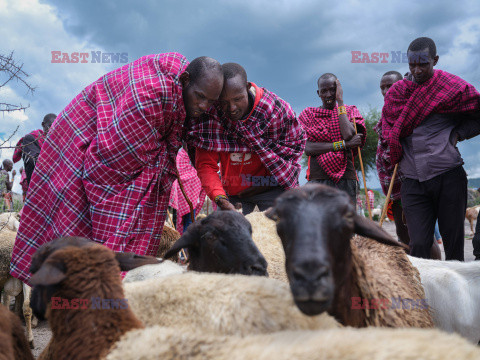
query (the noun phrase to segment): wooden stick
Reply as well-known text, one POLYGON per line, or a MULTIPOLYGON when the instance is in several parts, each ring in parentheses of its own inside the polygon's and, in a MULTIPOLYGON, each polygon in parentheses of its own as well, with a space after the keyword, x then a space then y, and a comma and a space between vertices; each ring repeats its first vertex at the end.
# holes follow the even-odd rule
POLYGON ((176 224, 174 224, 172 216, 168 210, 167 211, 167 212, 169 219, 171 222, 174 229, 176 230, 176 224))
MULTIPOLYGON (((369 201, 366 183, 365 173, 362 159, 361 155, 361 151, 360 147, 357 147, 358 153, 362 174, 363 181, 364 185, 364 191, 365 189, 367 207, 369 215, 369 219, 372 220, 372 215, 369 201)), ((355 118, 353 118, 353 122, 355 130, 356 135, 357 134, 357 130, 355 118)))
POLYGON ((395 178, 396 176, 398 166, 398 162, 395 166, 390 183, 385 202, 382 212, 381 218, 379 224, 381 227, 382 225, 384 220, 387 212, 388 205, 393 187, 395 178))

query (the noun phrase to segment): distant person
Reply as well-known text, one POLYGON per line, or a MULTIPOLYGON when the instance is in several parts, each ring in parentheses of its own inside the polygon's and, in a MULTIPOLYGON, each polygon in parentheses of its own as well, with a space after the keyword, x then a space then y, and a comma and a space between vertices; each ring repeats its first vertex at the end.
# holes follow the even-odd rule
POLYGON ((10 159, 5 159, 2 164, 4 166, 0 168, 0 193, 2 197, 3 201, 3 205, 4 211, 13 211, 13 205, 12 190, 14 179, 16 172, 15 170, 12 171, 13 167, 13 163, 10 159), (10 182, 9 175, 10 170, 12 173, 12 178, 10 182))
POLYGON ((22 159, 24 163, 24 167, 27 184, 29 186, 31 178, 43 144, 50 128, 56 118, 56 114, 50 113, 43 118, 42 125, 43 130, 39 129, 31 132, 19 140, 16 146, 13 156, 13 162, 15 163, 22 159))
POLYGON ((307 134, 307 141, 304 153, 308 156, 307 180, 312 183, 319 183, 340 189, 348 193, 354 205, 356 205, 358 179, 354 165, 354 158, 357 154, 356 148, 365 145, 366 135, 365 120, 354 105, 345 105, 343 99, 343 90, 340 82, 334 74, 326 73, 319 77, 317 82, 318 88, 317 93, 322 102, 320 107, 308 107, 300 113, 299 120, 307 134), (358 132, 356 135, 353 120, 355 119, 358 132))
POLYGON ((431 246, 434 241, 434 227, 437 217, 447 260, 464 260, 464 221, 467 198, 467 181, 466 174, 462 166, 463 160, 456 146, 458 142, 474 137, 480 133, 480 95, 474 87, 460 78, 441 70, 433 70, 439 59, 434 41, 430 38, 423 37, 413 40, 407 51, 410 73, 405 79, 397 82, 387 91, 381 119, 382 134, 388 144, 391 168, 397 163, 405 179, 401 187, 401 197, 410 237, 410 255, 429 259, 431 246))
MULTIPOLYGON (((475 260, 480 260, 480 211, 477 217, 475 232, 475 233, 472 240, 473 250, 473 255, 475 256, 475 260)), ((480 188, 479 187, 476 191, 480 193, 480 188)))
POLYGON ((22 191, 22 199, 24 203, 25 201, 25 200, 28 188, 28 183, 26 177, 26 173, 23 167, 21 167, 19 171, 21 176, 20 183, 20 184, 22 191))

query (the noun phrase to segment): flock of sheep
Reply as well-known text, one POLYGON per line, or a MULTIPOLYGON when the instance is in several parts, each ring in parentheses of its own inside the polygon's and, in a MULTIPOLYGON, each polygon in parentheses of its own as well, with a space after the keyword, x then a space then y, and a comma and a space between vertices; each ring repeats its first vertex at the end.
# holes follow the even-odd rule
MULTIPOLYGON (((116 253, 99 244, 77 237, 61 238, 44 245, 36 253, 32 262, 32 292, 25 295, 24 310, 26 320, 31 307, 35 315, 48 320, 53 337, 39 358, 44 359, 341 359, 479 359, 480 355, 477 345, 480 339, 480 262, 435 261, 409 257, 402 244, 394 240, 373 222, 357 215, 346 194, 317 184, 291 190, 278 197, 275 206, 264 213, 255 212, 245 217, 236 211, 218 211, 192 224, 182 237, 166 225, 158 258, 116 253), (101 309, 87 308, 54 309, 51 302, 52 296, 63 299, 128 299, 128 307, 112 306, 110 302, 101 309), (175 262, 178 250, 188 248, 189 264, 187 268, 175 262), (354 307, 352 298, 359 299, 362 306, 354 307), (401 299, 398 307, 392 306, 392 299, 401 299), (117 274, 128 271, 123 279, 117 274), (382 299, 389 301, 381 306, 382 299)), ((18 318, 0 305, 0 359, 33 359, 27 341, 33 342, 29 332, 26 339, 18 318)), ((5 305, 15 293, 7 289, 16 281, 3 271, 9 260, 7 238, 15 233, 5 227, 0 233, 0 286, 4 287, 5 305)))

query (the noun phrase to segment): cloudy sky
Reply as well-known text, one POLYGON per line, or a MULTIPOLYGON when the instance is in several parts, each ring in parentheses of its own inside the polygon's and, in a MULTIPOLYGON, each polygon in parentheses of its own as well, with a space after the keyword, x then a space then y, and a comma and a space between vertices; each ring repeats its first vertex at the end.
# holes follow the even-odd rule
MULTIPOLYGON (((303 108, 320 104, 316 94, 316 79, 324 72, 336 73, 343 85, 345 102, 366 110, 369 106, 381 108, 383 101, 379 88, 380 76, 388 70, 407 71, 408 65, 392 55, 404 53, 412 40, 422 35, 435 39, 440 60, 437 67, 460 76, 478 88, 480 83, 480 4, 477 0, 424 2, 412 1, 347 1, 337 2, 309 0, 214 0, 208 1, 182 0, 144 1, 110 0, 54 0, 50 1, 28 0, 0 0, 0 54, 14 53, 15 58, 30 76, 28 80, 37 90, 30 95, 23 86, 14 82, 0 89, 0 101, 30 104, 25 112, 0 116, 0 140, 20 125, 19 132, 12 138, 13 146, 20 137, 39 126, 44 115, 51 112, 58 113, 86 86, 105 73, 123 64, 92 62, 92 52, 111 53, 126 53, 129 62, 148 54, 175 51, 182 53, 189 59, 204 55, 212 56, 221 62, 238 62, 246 68, 249 80, 274 92, 289 102, 298 114, 303 108), (52 63, 52 50, 67 53, 90 53, 86 63, 52 63), (367 53, 388 53, 387 63, 352 63, 352 50, 367 53)), ((480 138, 459 145, 469 177, 480 177, 480 138)), ((372 187, 380 186, 374 175, 367 182, 372 187)), ((0 158, 11 157, 12 150, 2 150, 0 158)))

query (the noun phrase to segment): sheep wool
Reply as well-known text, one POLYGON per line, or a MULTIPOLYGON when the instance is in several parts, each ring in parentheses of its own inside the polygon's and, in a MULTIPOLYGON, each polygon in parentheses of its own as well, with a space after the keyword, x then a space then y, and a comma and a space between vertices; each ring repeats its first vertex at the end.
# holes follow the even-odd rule
MULTIPOLYGON (((162 234, 158 250, 156 256, 156 257, 163 258, 165 254, 172 246, 181 236, 179 232, 172 227, 166 224, 165 224, 162 231, 162 234)), ((171 259, 176 260, 177 260, 176 257, 171 259)))
POLYGON ((254 242, 268 263, 267 272, 268 270, 269 277, 288 283, 288 280, 285 268, 285 254, 283 250, 282 244, 276 230, 276 223, 265 216, 264 212, 253 212, 245 216, 250 223, 251 223, 253 232, 252 237, 254 242))
POLYGON ((355 279, 362 299, 389 299, 387 310, 380 306, 376 309, 365 309, 366 315, 365 326, 409 327, 429 328, 433 326, 433 320, 427 305, 426 307, 425 293, 420 281, 419 271, 411 264, 402 248, 389 246, 367 238, 356 235, 351 240, 353 268, 357 275, 355 279), (407 301, 393 305, 393 298, 407 301), (409 299, 416 303, 414 307, 409 299))
POLYGON ((125 294, 128 300, 129 306, 137 317, 147 326, 157 325, 164 326, 183 326, 218 335, 241 335, 267 333, 284 330, 334 328, 341 326, 333 318, 326 314, 310 317, 301 313, 294 304, 288 285, 275 280, 257 276, 252 276, 217 274, 187 272, 183 274, 125 284, 125 294))
POLYGON ((25 336, 23 328, 19 319, 4 306, 0 305, 0 359, 11 360, 33 360, 33 356, 30 350, 30 347, 25 336))
POLYGON ((140 359, 144 360, 165 359, 206 359, 229 360, 251 359, 262 360, 289 360, 293 359, 312 360, 355 360, 388 359, 405 360, 418 359, 427 360, 476 359, 480 358, 480 350, 457 335, 449 335, 436 330, 414 329, 382 329, 378 328, 358 329, 349 328, 311 331, 287 331, 270 334, 257 335, 241 338, 233 336, 217 336, 212 334, 191 332, 193 328, 164 328, 156 326, 151 328, 130 331, 117 342, 106 357, 107 360, 120 360, 140 359))

